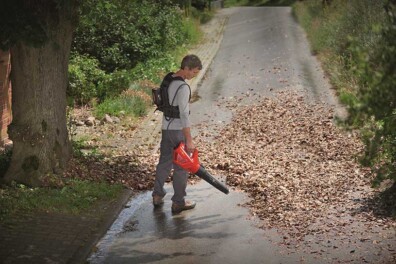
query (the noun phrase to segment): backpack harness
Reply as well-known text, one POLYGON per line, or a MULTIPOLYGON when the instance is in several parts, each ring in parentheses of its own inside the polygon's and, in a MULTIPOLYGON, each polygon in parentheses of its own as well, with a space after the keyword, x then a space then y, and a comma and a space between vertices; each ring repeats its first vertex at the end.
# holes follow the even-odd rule
POLYGON ((159 88, 155 89, 152 89, 152 98, 153 102, 157 107, 155 111, 159 110, 159 111, 163 112, 166 119, 168 121, 173 118, 180 118, 180 111, 178 106, 173 105, 174 101, 179 90, 183 85, 187 85, 190 91, 189 102, 191 98, 191 90, 190 86, 186 83, 182 77, 177 76, 173 77, 174 73, 170 71, 164 78, 159 88), (173 80, 179 80, 185 82, 178 87, 174 97, 173 98, 171 103, 169 103, 169 98, 168 89, 173 80))

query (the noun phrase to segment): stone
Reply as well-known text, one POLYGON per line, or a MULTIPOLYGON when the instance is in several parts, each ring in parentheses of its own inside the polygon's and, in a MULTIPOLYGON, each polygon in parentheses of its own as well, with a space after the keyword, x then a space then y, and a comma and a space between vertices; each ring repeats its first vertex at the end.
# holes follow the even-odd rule
POLYGON ((80 120, 78 121, 76 121, 75 124, 77 126, 83 126, 84 124, 84 122, 80 120))
POLYGON ((107 114, 106 114, 103 119, 104 122, 107 123, 113 123, 113 119, 107 114))
POLYGON ((117 124, 120 123, 120 119, 117 117, 113 117, 112 120, 113 118, 113 122, 117 124))
POLYGON ((85 122, 85 125, 90 126, 94 126, 95 124, 95 117, 91 116, 87 118, 85 122))

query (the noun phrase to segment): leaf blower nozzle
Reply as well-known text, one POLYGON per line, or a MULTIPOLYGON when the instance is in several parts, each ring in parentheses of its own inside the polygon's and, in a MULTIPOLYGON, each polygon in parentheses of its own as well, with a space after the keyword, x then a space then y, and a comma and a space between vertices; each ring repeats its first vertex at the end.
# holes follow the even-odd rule
POLYGON ((194 174, 203 179, 216 188, 226 194, 229 194, 229 189, 225 185, 220 182, 209 173, 206 170, 198 161, 198 152, 196 148, 190 156, 185 149, 185 145, 182 141, 176 149, 175 147, 173 162, 185 170, 194 174))

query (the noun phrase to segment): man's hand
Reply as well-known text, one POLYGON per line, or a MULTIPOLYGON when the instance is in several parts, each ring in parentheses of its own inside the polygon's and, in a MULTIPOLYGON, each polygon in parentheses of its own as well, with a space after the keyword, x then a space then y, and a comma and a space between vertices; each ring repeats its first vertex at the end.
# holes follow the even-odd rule
POLYGON ((188 153, 192 153, 195 149, 195 145, 193 144, 192 140, 188 140, 187 142, 186 140, 186 150, 188 153))
POLYGON ((182 129, 185 138, 186 144, 186 150, 188 153, 192 153, 195 149, 195 145, 193 143, 189 127, 186 127, 182 129))

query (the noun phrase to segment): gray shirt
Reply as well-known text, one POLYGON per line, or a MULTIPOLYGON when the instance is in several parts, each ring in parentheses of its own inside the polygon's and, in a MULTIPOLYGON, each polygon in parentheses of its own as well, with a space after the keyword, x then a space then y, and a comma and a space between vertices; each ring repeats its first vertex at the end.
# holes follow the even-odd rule
POLYGON ((168 89, 169 99, 169 103, 174 106, 179 106, 180 118, 173 118, 169 120, 169 121, 165 119, 165 116, 163 116, 162 125, 162 130, 182 130, 183 128, 190 127, 189 112, 189 106, 190 90, 187 83, 179 80, 174 80, 176 81, 172 81, 168 89), (176 92, 179 87, 179 91, 178 91, 176 95, 176 92), (173 100, 173 105, 172 103, 173 100))

